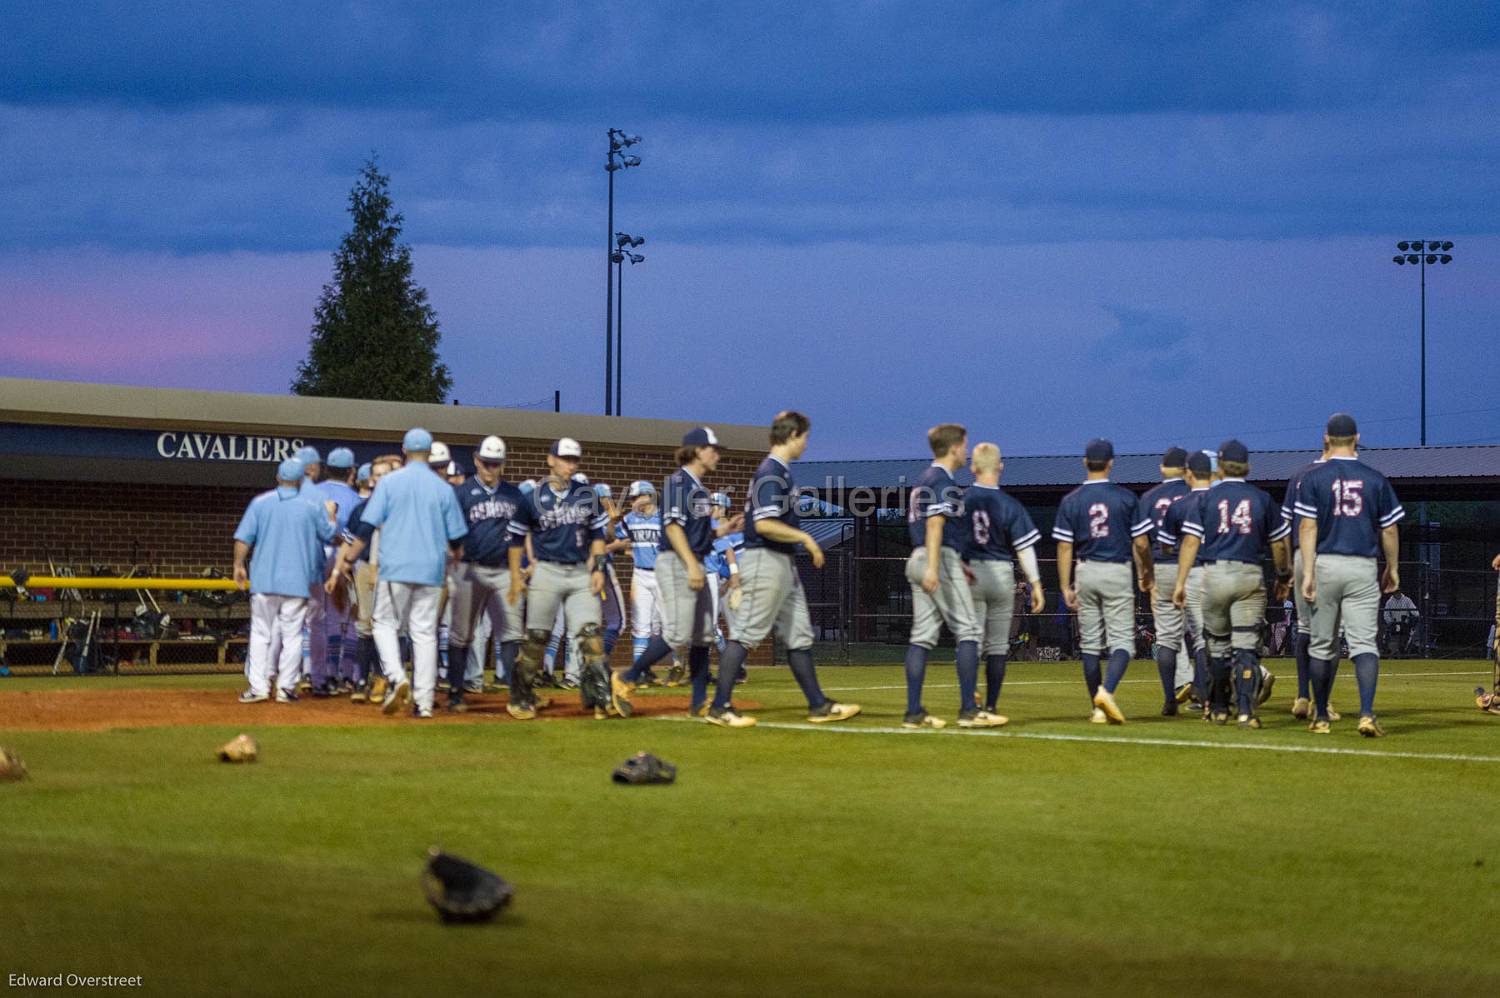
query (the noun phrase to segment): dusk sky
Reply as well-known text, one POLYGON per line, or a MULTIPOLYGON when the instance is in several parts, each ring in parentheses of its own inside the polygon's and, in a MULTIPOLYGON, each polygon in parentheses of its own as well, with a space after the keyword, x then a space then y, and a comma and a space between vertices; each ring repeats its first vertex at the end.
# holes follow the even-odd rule
POLYGON ((1331 410, 1355 412, 1370 446, 1415 445, 1418 435, 1418 273, 1390 262, 1398 239, 1453 239, 1455 263, 1428 273, 1429 443, 1500 443, 1495 312, 1500 296, 1500 5, 1480 0, 1435 3, 785 2, 726 4, 452 2, 430 14, 409 3, 19 3, 0 8, 0 361, 9 376, 283 393, 294 375, 333 249, 349 225, 344 200, 364 159, 378 153, 441 325, 456 398, 469 405, 534 402, 561 388, 566 411, 602 412, 606 128, 641 133, 643 166, 618 179, 616 228, 646 235, 646 262, 625 274, 626 415, 762 424, 780 407, 803 408, 815 421, 810 459, 921 456, 929 424, 957 419, 1010 454, 1072 453, 1097 434, 1132 452, 1241 437, 1253 448, 1313 448, 1331 410))

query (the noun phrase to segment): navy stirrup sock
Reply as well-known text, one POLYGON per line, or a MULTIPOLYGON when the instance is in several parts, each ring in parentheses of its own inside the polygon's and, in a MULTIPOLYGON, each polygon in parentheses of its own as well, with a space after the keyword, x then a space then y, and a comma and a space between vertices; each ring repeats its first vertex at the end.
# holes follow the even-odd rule
POLYGON ((1177 659, 1177 653, 1175 649, 1157 647, 1155 655, 1159 676, 1163 691, 1165 702, 1175 703, 1175 678, 1177 659))
POLYGON ((1124 677, 1130 662, 1130 651, 1122 649, 1115 649, 1110 653, 1103 685, 1108 692, 1113 694, 1124 677))
POLYGON ((956 664, 960 693, 960 713, 974 710, 978 678, 978 646, 976 641, 961 641, 957 643, 956 656, 956 664))
POLYGON ((811 649, 788 650, 788 663, 791 671, 806 699, 810 710, 816 710, 828 700, 819 687, 811 649))
POLYGON ((651 638, 645 649, 636 659, 634 663, 627 671, 624 677, 625 681, 633 683, 638 682, 648 669, 657 662, 671 654, 671 649, 667 644, 662 636, 656 635, 651 638))
POLYGON ((1102 679, 1100 661, 1100 655, 1096 653, 1082 653, 1081 657, 1084 676, 1091 704, 1100 687, 1102 679))
POLYGON ((1294 652, 1297 675, 1297 697, 1301 699, 1311 699, 1310 668, 1309 657, 1310 635, 1298 632, 1295 637, 1294 652))
POLYGON ((928 650, 916 645, 908 645, 905 657, 906 680, 908 701, 907 706, 907 714, 923 713, 922 692, 927 662, 928 650))
POLYGON ((1379 668, 1379 657, 1372 653, 1364 653, 1353 657, 1359 693, 1361 717, 1374 716, 1373 706, 1376 690, 1379 668))
POLYGON ((985 667, 986 681, 986 708, 991 711, 995 710, 1002 689, 1006 671, 1007 656, 1003 654, 991 654, 986 657, 985 667))

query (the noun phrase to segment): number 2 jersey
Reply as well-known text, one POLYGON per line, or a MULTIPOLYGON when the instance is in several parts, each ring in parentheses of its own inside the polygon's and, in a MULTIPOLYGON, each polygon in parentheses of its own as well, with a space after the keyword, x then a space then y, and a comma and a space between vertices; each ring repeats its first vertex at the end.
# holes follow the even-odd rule
POLYGON ((1384 475, 1353 457, 1334 456, 1309 472, 1299 482, 1293 507, 1299 519, 1314 519, 1317 523, 1317 554, 1376 558, 1380 550, 1380 534, 1383 529, 1394 525, 1404 517, 1404 511, 1391 485, 1384 475))
POLYGON ((1149 511, 1143 510, 1136 495, 1123 487, 1107 480, 1089 480, 1067 495, 1060 504, 1052 535, 1055 541, 1072 543, 1078 561, 1125 562, 1131 560, 1133 538, 1151 533, 1156 524, 1149 511))
POLYGON ((1288 535, 1291 527, 1281 516, 1279 507, 1269 493, 1238 478, 1221 480, 1203 495, 1200 502, 1188 505, 1181 526, 1182 534, 1199 538, 1202 562, 1230 561, 1260 564, 1272 543, 1288 535))

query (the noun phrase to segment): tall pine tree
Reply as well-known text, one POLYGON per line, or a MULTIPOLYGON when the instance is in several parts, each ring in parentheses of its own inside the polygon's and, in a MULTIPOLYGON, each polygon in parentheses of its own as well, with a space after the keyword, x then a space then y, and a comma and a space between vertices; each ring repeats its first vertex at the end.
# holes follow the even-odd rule
POLYGON ((441 333, 425 289, 414 283, 410 247, 398 241, 404 216, 395 211, 389 192, 389 177, 380 173, 373 157, 365 164, 349 196, 348 209, 354 224, 333 256, 334 279, 323 287, 311 332, 307 359, 300 364, 291 388, 297 395, 434 403, 444 402, 451 387, 450 372, 437 356, 441 333))

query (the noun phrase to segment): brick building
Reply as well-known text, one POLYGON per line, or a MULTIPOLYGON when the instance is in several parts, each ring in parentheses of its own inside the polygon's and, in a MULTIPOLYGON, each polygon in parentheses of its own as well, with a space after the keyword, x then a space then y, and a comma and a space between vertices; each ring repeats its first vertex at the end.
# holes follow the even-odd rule
MULTIPOLYGON (((126 387, 0 378, 0 570, 47 571, 49 562, 80 569, 99 564, 121 572, 132 565, 148 566, 157 575, 197 575, 210 568, 227 572, 232 562, 232 533, 248 500, 273 484, 275 462, 306 443, 326 454, 334 446, 350 446, 359 461, 397 451, 405 429, 422 425, 451 447, 455 460, 472 470, 472 449, 491 432, 504 437, 509 448, 506 477, 516 481, 545 474, 545 449, 559 436, 572 436, 584 446, 582 470, 592 481, 610 483, 620 496, 630 481, 643 477, 659 484, 674 468, 673 452, 683 433, 697 423, 504 409, 126 387)), ((765 428, 725 425, 706 419, 724 443, 720 469, 704 483, 739 500, 767 444, 765 428)), ((620 555, 615 562, 628 593, 630 558, 620 555)))

